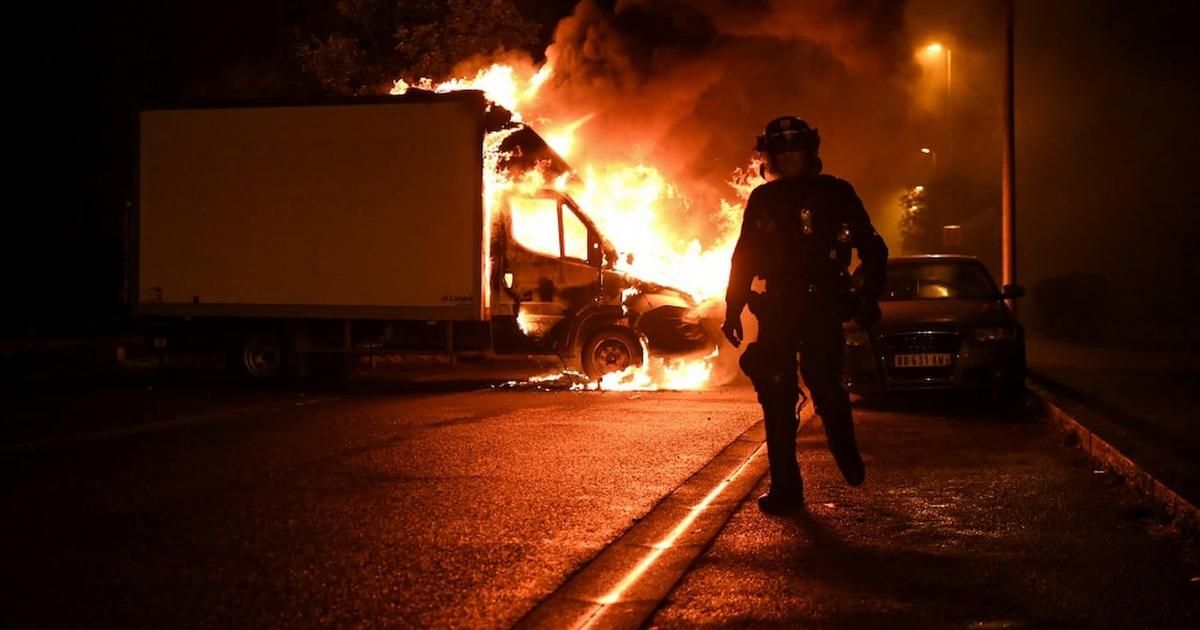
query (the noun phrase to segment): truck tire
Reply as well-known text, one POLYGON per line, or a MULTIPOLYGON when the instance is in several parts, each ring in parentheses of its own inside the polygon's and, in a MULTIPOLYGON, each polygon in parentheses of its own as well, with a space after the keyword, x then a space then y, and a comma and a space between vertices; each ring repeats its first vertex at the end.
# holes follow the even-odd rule
POLYGON ((281 378, 287 369, 288 361, 287 347, 282 336, 272 332, 257 332, 246 335, 233 353, 231 362, 240 374, 249 380, 262 382, 275 380, 281 378))
POLYGON ((581 361, 584 372, 592 379, 598 379, 606 374, 622 371, 631 366, 641 366, 644 360, 644 352, 640 339, 628 328, 610 326, 595 331, 582 346, 581 361))

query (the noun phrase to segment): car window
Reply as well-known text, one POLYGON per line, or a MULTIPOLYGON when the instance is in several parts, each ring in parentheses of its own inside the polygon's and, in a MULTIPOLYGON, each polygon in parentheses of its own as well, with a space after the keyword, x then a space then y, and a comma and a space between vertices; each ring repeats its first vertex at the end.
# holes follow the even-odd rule
POLYGON ((881 300, 944 299, 991 299, 996 297, 997 292, 991 277, 983 266, 975 263, 908 263, 890 266, 887 275, 887 287, 881 300))

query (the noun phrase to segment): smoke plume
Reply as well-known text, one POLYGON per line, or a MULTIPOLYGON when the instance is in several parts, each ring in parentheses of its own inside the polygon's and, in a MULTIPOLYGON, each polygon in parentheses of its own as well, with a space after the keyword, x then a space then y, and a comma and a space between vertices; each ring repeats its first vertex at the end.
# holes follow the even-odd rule
MULTIPOLYGON (((734 197, 725 183, 735 169, 747 165, 755 137, 768 119, 785 114, 801 115, 822 130, 826 170, 850 180, 868 204, 886 211, 873 213, 877 223, 895 222, 888 214, 898 189, 910 184, 895 163, 918 141, 906 136, 911 48, 904 26, 905 2, 893 0, 691 0, 620 0, 614 4, 583 0, 558 26, 546 56, 554 71, 538 97, 531 121, 540 116, 557 121, 590 117, 578 132, 583 151, 571 159, 576 163, 643 162, 659 167, 680 189, 680 206, 672 209, 680 240, 728 237, 730 218, 721 214, 720 200, 734 197)), ((735 360, 741 354, 724 345, 716 363, 712 382, 724 382, 739 375, 735 360)), ((721 303, 709 303, 707 310, 724 310, 721 303)), ((710 313, 718 322, 724 313, 710 313)))
POLYGON ((546 55, 555 70, 536 102, 531 121, 541 116, 556 121, 592 116, 579 132, 586 150, 573 161, 646 161, 667 172, 689 202, 681 236, 705 238, 715 224, 710 214, 731 191, 723 184, 733 170, 748 163, 754 138, 768 119, 785 114, 801 115, 822 130, 826 169, 853 182, 868 205, 894 206, 895 191, 908 183, 895 167, 898 152, 910 150, 915 140, 905 136, 911 51, 904 25, 905 2, 892 0, 620 0, 614 4, 583 0, 559 24, 546 55))

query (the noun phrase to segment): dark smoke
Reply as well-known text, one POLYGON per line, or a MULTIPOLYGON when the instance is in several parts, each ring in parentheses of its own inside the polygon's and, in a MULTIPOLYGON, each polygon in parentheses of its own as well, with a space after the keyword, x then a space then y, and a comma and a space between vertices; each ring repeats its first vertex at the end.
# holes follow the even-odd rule
MULTIPOLYGON (((696 238, 708 244, 730 225, 719 215, 720 199, 734 199, 733 190, 724 184, 734 170, 749 163, 754 139, 767 120, 783 114, 799 114, 820 128, 825 137, 823 157, 829 171, 853 181, 884 233, 897 225, 896 191, 914 183, 897 163, 921 144, 910 136, 908 83, 912 51, 904 26, 905 2, 884 0, 730 1, 628 0, 610 4, 584 0, 558 26, 546 57, 555 67, 531 120, 541 116, 560 123, 589 113, 592 117, 580 131, 585 149, 573 162, 645 162, 663 170, 689 201, 673 209, 681 241, 696 238)), ((737 352, 723 345, 714 378, 720 383, 737 375, 737 352)), ((714 322, 723 317, 723 302, 703 305, 714 322)), ((753 317, 743 317, 753 330, 753 317)))
POLYGON ((721 31, 742 36, 774 38, 780 40, 805 40, 828 46, 835 56, 850 68, 881 75, 899 72, 909 57, 904 25, 906 2, 902 0, 812 0, 805 1, 762 0, 755 2, 702 2, 721 31))
POLYGON ((556 68, 534 115, 560 121, 588 113, 596 114, 581 130, 587 149, 580 161, 644 161, 665 170, 693 203, 688 207, 690 236, 711 237, 711 215, 720 197, 732 197, 723 183, 734 169, 747 164, 754 138, 768 119, 785 113, 801 115, 820 128, 825 138, 825 162, 830 172, 850 179, 870 206, 876 206, 878 221, 895 223, 894 202, 897 190, 912 183, 896 164, 917 140, 905 136, 910 100, 906 95, 912 54, 904 24, 905 2, 884 0, 724 1, 633 0, 610 3, 584 0, 558 26, 547 56, 556 68))

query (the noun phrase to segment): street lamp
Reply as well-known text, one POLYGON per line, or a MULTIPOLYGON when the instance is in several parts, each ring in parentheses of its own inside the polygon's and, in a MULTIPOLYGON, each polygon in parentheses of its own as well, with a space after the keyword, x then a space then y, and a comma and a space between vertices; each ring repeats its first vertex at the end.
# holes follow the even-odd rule
POLYGON ((924 47, 923 51, 928 57, 933 58, 944 55, 945 63, 946 84, 947 96, 947 103, 949 103, 952 90, 952 50, 939 42, 934 42, 924 47))
POLYGON ((920 152, 930 158, 931 163, 929 177, 931 182, 936 175, 937 161, 937 155, 935 151, 929 147, 920 147, 920 152))

